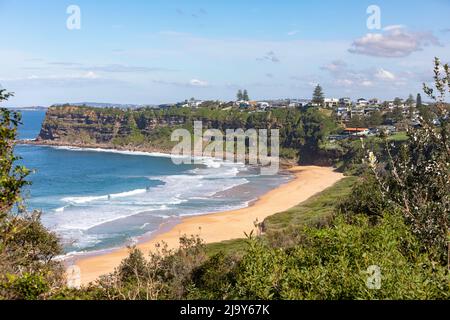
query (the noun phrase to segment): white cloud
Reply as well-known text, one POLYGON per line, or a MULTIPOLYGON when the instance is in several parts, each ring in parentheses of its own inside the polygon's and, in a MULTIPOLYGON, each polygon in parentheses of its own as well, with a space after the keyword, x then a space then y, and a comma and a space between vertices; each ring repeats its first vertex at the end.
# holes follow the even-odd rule
POLYGON ((383 31, 389 31, 399 29, 403 29, 407 27, 403 25, 389 25, 391 26, 387 26, 383 28, 383 31))
POLYGON ((333 78, 336 80, 335 84, 341 87, 362 86, 367 87, 373 84, 371 80, 373 72, 366 70, 356 70, 349 67, 345 61, 341 60, 336 60, 326 65, 321 67, 322 70, 328 71, 333 78))
POLYGON ((299 33, 299 31, 297 30, 294 30, 290 31, 286 34, 289 36, 293 36, 299 33))
POLYGON ((396 79, 396 76, 391 72, 381 68, 379 69, 378 69, 375 75, 375 78, 386 81, 391 81, 396 79))
POLYGON ((393 25, 384 28, 382 33, 369 33, 353 42, 349 52, 358 54, 381 57, 399 58, 408 56, 415 52, 423 50, 424 47, 432 45, 437 46, 442 46, 438 39, 430 32, 412 32, 407 30, 404 26, 398 25, 393 25))
POLYGON ((150 72, 169 71, 173 71, 173 70, 165 68, 154 67, 132 66, 117 64, 110 64, 108 65, 94 66, 83 68, 83 69, 91 71, 105 72, 112 73, 141 73, 150 72))
POLYGON ((190 85, 198 87, 204 87, 208 86, 208 83, 205 81, 200 80, 196 79, 193 79, 189 81, 190 85))
POLYGON ((82 74, 82 78, 91 79, 97 79, 100 77, 95 73, 96 72, 90 71, 88 72, 83 75, 82 74))
POLYGON ((348 79, 338 79, 336 82, 338 86, 348 87, 353 85, 355 83, 352 80, 348 79))
POLYGON ((361 85, 365 87, 369 87, 373 86, 373 82, 369 80, 366 80, 362 82, 361 85))
POLYGON ((78 73, 63 75, 46 75, 40 76, 36 75, 32 75, 22 78, 18 78, 8 79, 5 81, 13 81, 34 80, 59 80, 84 79, 88 79, 92 80, 101 78, 99 75, 92 71, 89 71, 85 73, 78 73))
POLYGON ((339 72, 347 68, 347 64, 344 61, 340 60, 337 60, 333 61, 329 64, 326 65, 320 68, 323 70, 326 70, 334 73, 335 72, 339 72))
POLYGON ((210 86, 208 82, 202 80, 196 79, 191 79, 191 80, 187 82, 179 81, 170 81, 159 79, 161 80, 153 80, 153 82, 158 84, 165 85, 180 87, 185 87, 183 88, 190 87, 197 87, 201 88, 202 87, 206 87, 210 86))

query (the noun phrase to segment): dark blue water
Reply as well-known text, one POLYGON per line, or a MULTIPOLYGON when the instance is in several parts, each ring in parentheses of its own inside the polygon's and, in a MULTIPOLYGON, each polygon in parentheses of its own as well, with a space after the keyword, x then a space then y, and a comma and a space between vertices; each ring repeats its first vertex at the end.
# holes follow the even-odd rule
MULTIPOLYGON (((155 155, 96 150, 31 146, 17 146, 15 152, 23 158, 22 163, 35 172, 29 177, 32 183, 25 193, 29 208, 43 211, 42 219, 45 225, 59 234, 64 242, 66 251, 89 251, 119 246, 134 238, 157 230, 164 221, 187 215, 224 211, 246 206, 251 201, 271 189, 287 181, 288 177, 284 176, 260 177, 254 169, 238 164, 209 159, 200 165, 174 165, 170 158, 155 155)), ((38 135, 45 113, 36 111, 25 111, 23 115, 23 125, 18 133, 21 139, 33 139, 38 135)))
POLYGON ((20 128, 18 133, 19 139, 26 140, 35 139, 39 133, 41 128, 42 123, 45 117, 45 112, 41 111, 25 111, 21 112, 23 125, 20 128))

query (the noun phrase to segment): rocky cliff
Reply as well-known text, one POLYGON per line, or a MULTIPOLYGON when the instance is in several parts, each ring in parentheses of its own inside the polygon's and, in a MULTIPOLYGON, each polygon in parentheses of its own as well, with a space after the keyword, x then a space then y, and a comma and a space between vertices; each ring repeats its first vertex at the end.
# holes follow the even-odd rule
POLYGON ((173 129, 184 128, 191 131, 194 121, 201 121, 205 130, 211 128, 218 129, 224 132, 228 129, 280 129, 280 136, 281 156, 287 158, 297 158, 298 152, 303 153, 303 159, 312 163, 337 157, 327 152, 323 156, 319 149, 320 143, 325 140, 330 131, 335 130, 336 125, 331 118, 316 110, 310 110, 304 111, 292 109, 273 110, 269 112, 252 112, 235 109, 230 110, 202 108, 198 109, 182 108, 173 108, 162 110, 147 108, 128 110, 113 108, 99 108, 67 105, 49 108, 39 136, 35 143, 44 144, 110 148, 120 149, 165 152, 171 150, 176 143, 170 140, 173 129))
POLYGON ((149 109, 133 110, 126 110, 110 108, 101 108, 66 106, 52 107, 48 110, 37 141, 51 144, 97 146, 97 145, 113 147, 123 146, 162 149, 170 147, 170 128, 183 126, 187 119, 183 116, 171 115, 162 111, 149 109))

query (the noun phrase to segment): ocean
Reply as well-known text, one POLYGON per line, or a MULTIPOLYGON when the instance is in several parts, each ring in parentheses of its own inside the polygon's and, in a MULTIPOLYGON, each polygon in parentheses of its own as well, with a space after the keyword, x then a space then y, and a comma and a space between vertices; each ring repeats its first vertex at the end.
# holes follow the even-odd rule
MULTIPOLYGON (((19 161, 34 172, 28 177, 32 184, 23 191, 28 209, 42 211, 42 220, 45 226, 59 235, 66 253, 83 253, 114 248, 135 243, 139 237, 150 235, 155 232, 165 223, 174 223, 185 216, 218 212, 246 207, 264 193, 288 181, 290 176, 283 174, 272 176, 259 176, 257 168, 211 159, 204 159, 200 165, 174 165, 170 157, 163 155, 107 150, 21 145, 15 147, 15 153, 23 159, 19 161)), ((39 133, 46 112, 40 111, 23 111, 23 123, 19 131, 19 139, 35 139, 39 133)))

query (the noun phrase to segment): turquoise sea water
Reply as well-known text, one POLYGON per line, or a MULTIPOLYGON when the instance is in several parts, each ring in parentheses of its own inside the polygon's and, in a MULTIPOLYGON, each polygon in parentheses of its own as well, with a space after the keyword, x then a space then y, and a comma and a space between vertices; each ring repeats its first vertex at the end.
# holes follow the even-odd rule
MULTIPOLYGON (((42 220, 47 227, 60 235, 65 246, 66 252, 84 252, 111 248, 126 244, 140 236, 154 232, 165 222, 175 220, 183 216, 222 211, 244 207, 259 196, 289 180, 289 175, 259 177, 257 169, 238 164, 209 159, 204 160, 201 165, 174 165, 169 157, 132 153, 97 150, 32 146, 17 146, 15 152, 24 159, 20 161, 35 172, 30 177, 32 184, 25 192, 27 203, 30 209, 42 210, 42 220)), ((23 116, 24 125, 20 128, 19 137, 23 139, 33 139, 38 135, 45 113, 38 111, 24 111, 23 116)))

